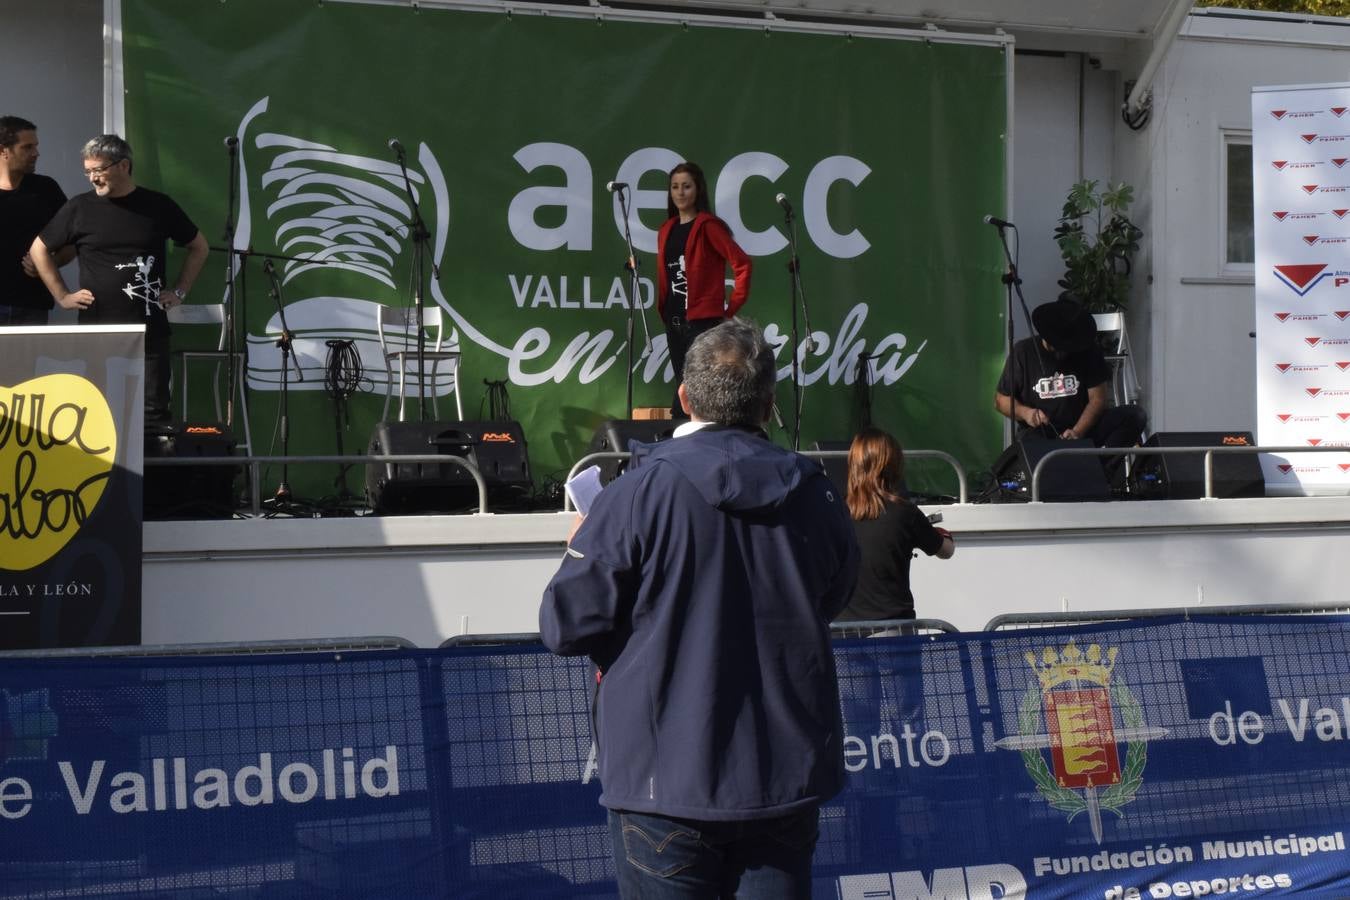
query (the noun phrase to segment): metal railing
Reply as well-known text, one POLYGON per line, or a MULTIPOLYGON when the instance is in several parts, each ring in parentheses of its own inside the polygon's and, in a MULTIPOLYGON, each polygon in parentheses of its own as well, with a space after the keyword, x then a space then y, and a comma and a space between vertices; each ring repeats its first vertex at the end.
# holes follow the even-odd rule
POLYGON ((179 656, 259 655, 324 652, 339 653, 402 649, 416 649, 416 645, 406 639, 395 636, 358 636, 354 637, 236 642, 221 642, 93 647, 50 648, 0 651, 0 660, 30 658, 111 658, 179 656))
MULTIPOLYGON (((956 458, 945 451, 925 449, 906 450, 904 452, 905 461, 925 459, 936 459, 947 463, 955 473, 958 483, 958 503, 963 504, 968 503, 968 480, 964 468, 956 458)), ((818 459, 847 459, 849 451, 845 450, 801 450, 801 454, 818 459)))
POLYGON ((268 465, 322 464, 345 466, 368 464, 451 464, 468 471, 476 484, 478 495, 478 514, 488 514, 486 483, 479 469, 471 462, 459 456, 429 453, 415 454, 281 456, 219 456, 147 458, 143 461, 147 467, 181 467, 214 466, 247 467, 250 490, 250 511, 254 517, 262 516, 261 479, 261 466, 268 465))
POLYGON ((830 629, 832 638, 863 638, 920 635, 955 634, 960 632, 957 627, 945 621, 936 619, 895 619, 897 620, 837 621, 831 624, 830 629))
MULTIPOLYGON (((942 450, 905 450, 905 460, 920 459, 937 459, 945 462, 954 470, 958 483, 958 503, 965 504, 968 500, 968 481, 964 468, 955 457, 942 450)), ((631 452, 621 451, 606 451, 588 454, 577 461, 568 472, 568 481, 589 464, 604 460, 628 460, 631 456, 631 452)), ((828 459, 847 459, 849 450, 803 450, 799 452, 803 455, 821 460, 828 459)), ((565 497, 563 511, 574 511, 569 497, 565 497)))
POLYGON ((1165 456, 1169 454, 1203 453, 1204 487, 1203 499, 1213 499, 1213 454, 1300 453, 1335 452, 1350 453, 1350 448, 1340 447, 1272 446, 1246 445, 1242 446, 1200 447, 1168 447, 1084 448, 1079 447, 1054 449, 1046 453, 1036 464, 1032 473, 1030 503, 1040 503, 1040 483, 1042 471, 1050 460, 1070 456, 1092 456, 1097 457, 1120 456, 1165 456))
POLYGON ((476 646, 495 646, 533 644, 541 643, 541 638, 538 632, 528 632, 524 633, 481 633, 456 635, 447 638, 438 645, 439 649, 476 646))
POLYGON ((1066 625, 1095 624, 1170 617, 1217 616, 1326 615, 1340 615, 1350 613, 1350 605, 1273 604, 1253 604, 1207 607, 1199 606, 1113 610, 1096 610, 1002 614, 991 619, 984 627, 985 632, 1066 625))

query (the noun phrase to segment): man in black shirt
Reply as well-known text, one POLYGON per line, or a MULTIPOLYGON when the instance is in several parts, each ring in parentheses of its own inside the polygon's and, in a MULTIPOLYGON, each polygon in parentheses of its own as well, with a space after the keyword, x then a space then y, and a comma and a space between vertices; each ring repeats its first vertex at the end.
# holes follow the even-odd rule
POLYGON ((181 208, 167 195, 136 185, 132 176, 131 147, 117 135, 103 135, 88 142, 82 152, 85 173, 94 189, 67 202, 34 241, 30 253, 48 290, 60 307, 78 310, 80 324, 132 323, 146 325, 146 421, 161 421, 169 418, 169 327, 165 310, 183 303, 209 252, 207 241, 181 208), (80 289, 70 293, 57 268, 50 251, 74 245, 80 264, 80 289), (188 251, 173 287, 167 288, 165 260, 168 238, 188 251))
POLYGON ((1096 326, 1090 313, 1069 295, 1037 307, 1031 316, 1038 336, 1015 342, 998 383, 994 402, 999 412, 1018 423, 1018 431, 1037 430, 1042 436, 1066 439, 1090 438, 1097 447, 1127 447, 1137 444, 1147 420, 1142 409, 1134 405, 1107 408, 1107 388, 1111 372, 1096 342, 1096 326))
MULTIPOLYGON (((31 121, 15 116, 0 116, 0 325, 46 325, 53 302, 28 253, 34 238, 66 201, 66 196, 54 179, 34 172, 39 157, 36 127, 31 121)), ((75 255, 71 248, 57 255, 57 265, 63 265, 75 255)))

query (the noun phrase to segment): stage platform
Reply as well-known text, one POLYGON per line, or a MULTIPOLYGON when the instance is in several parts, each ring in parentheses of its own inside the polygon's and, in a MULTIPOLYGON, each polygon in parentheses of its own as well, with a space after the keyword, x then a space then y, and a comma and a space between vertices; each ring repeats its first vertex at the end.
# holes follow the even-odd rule
MULTIPOLYGON (((558 564, 574 514, 552 513, 315 519, 291 518, 147 522, 144 529, 143 642, 188 643, 392 634, 429 648, 456 634, 536 632, 539 594, 558 564)), ((958 538, 958 553, 948 562, 920 556, 911 567, 918 616, 945 619, 964 630, 976 630, 1001 613, 1283 603, 1330 603, 1342 600, 1350 572, 1350 496, 1040 504, 952 505, 929 507, 958 538)))

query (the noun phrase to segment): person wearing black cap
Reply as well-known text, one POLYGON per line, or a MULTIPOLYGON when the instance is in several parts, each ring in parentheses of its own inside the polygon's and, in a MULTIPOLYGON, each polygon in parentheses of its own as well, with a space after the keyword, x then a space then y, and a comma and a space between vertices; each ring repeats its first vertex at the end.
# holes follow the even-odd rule
POLYGON ((1062 295, 1059 299, 1038 306, 1031 315, 1037 335, 1014 343, 996 388, 995 405, 1000 413, 1018 423, 1018 431, 1034 430, 1044 437, 1056 437, 1067 440, 1089 438, 1097 447, 1127 447, 1137 444, 1147 421, 1143 410, 1135 405, 1108 408, 1108 383, 1112 374, 1096 341, 1096 326, 1091 314, 1071 295, 1062 295))

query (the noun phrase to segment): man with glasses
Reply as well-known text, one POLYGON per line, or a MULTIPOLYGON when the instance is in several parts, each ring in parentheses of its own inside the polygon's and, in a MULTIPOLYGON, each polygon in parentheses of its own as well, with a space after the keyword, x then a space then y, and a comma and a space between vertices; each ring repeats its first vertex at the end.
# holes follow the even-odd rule
MULTIPOLYGON (((46 325, 53 302, 28 253, 34 238, 66 201, 66 196, 55 179, 34 172, 39 157, 36 125, 18 116, 0 116, 0 325, 46 325)), ((57 255, 57 264, 61 266, 73 258, 74 250, 70 248, 57 255)))
POLYGON ((183 302, 210 252, 205 238, 180 207, 169 196, 137 185, 133 178, 132 150, 118 135, 102 135, 87 142, 82 151, 84 171, 94 189, 68 201, 32 243, 31 256, 48 290, 61 308, 78 310, 80 324, 134 323, 146 325, 146 422, 163 421, 169 419, 169 329, 166 310, 183 302), (80 263, 80 289, 70 292, 60 274, 52 252, 73 245, 80 263), (166 279, 165 259, 168 240, 188 249, 177 278, 171 284, 166 279))

